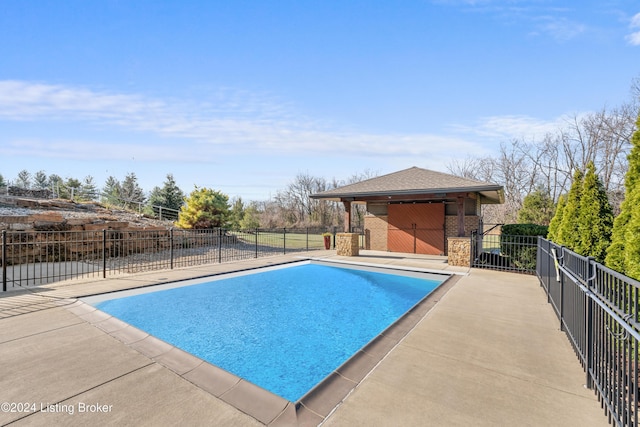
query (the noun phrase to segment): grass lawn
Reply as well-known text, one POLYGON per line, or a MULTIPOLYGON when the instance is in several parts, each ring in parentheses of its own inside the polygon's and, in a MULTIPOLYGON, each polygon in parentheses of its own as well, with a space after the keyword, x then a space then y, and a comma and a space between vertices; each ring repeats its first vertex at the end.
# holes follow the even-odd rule
MULTIPOLYGON (((286 232, 286 236, 284 233, 267 232, 259 232, 257 235, 257 244, 261 246, 266 246, 283 247, 283 240, 287 248, 295 249, 316 248, 324 247, 323 235, 319 234, 293 233, 286 232)), ((256 244, 256 233, 240 232, 230 232, 237 236, 239 240, 251 244, 256 244)))

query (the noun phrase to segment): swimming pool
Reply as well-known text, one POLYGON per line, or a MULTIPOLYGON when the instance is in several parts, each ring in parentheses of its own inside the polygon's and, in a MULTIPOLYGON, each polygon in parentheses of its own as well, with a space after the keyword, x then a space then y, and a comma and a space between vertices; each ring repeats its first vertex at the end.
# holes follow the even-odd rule
POLYGON ((435 289, 447 276, 400 272, 390 274, 379 269, 306 262, 263 269, 258 273, 207 278, 187 283, 172 284, 166 289, 151 288, 105 295, 86 300, 97 308, 173 345, 226 370, 294 403, 435 289))

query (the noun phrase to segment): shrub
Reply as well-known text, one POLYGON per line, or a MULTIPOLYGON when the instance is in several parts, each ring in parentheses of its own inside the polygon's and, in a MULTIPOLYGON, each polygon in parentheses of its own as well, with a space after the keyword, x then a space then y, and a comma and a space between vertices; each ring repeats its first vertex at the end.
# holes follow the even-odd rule
POLYGON ((505 256, 509 257, 511 264, 515 267, 521 269, 535 269, 537 257, 537 244, 538 236, 546 237, 548 232, 548 226, 544 226, 535 224, 510 224, 502 226, 502 233, 500 239, 500 243, 501 253, 505 256))

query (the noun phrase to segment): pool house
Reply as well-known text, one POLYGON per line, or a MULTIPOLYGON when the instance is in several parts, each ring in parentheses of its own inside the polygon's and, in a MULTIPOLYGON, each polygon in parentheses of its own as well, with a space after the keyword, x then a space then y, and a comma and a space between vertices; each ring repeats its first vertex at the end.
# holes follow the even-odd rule
POLYGON ((357 203, 366 204, 366 214, 364 219, 365 249, 382 251, 434 255, 447 255, 447 242, 452 238, 469 237, 472 231, 482 228, 482 205, 504 203, 504 191, 502 186, 460 177, 444 173, 416 167, 412 167, 407 169, 315 194, 311 198, 343 202, 345 209, 344 229, 348 232, 352 230, 352 206, 357 203))

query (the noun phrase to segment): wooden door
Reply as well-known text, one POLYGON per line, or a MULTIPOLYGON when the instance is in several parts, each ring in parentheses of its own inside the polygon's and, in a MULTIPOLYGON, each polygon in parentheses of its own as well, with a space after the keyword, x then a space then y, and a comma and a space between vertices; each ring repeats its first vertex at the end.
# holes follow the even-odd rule
POLYGON ((440 255, 444 253, 444 225, 445 217, 444 204, 440 203, 408 203, 406 204, 389 204, 388 209, 388 250, 394 252, 440 255))

